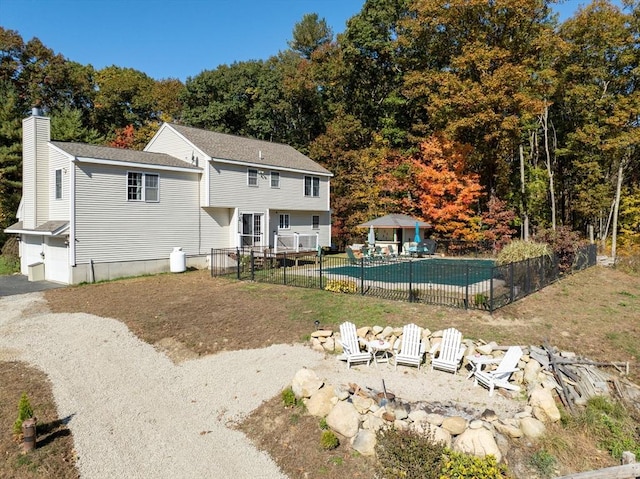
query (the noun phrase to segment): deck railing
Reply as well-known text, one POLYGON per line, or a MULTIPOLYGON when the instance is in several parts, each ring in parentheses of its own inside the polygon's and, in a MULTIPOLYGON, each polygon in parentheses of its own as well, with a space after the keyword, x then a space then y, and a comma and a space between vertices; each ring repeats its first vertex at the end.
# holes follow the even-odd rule
POLYGON ((257 251, 249 248, 211 249, 211 275, 276 284, 356 293, 388 299, 424 303, 492 312, 529 295, 556 281, 563 275, 595 265, 597 252, 596 245, 588 245, 578 251, 570 268, 562 273, 556 258, 545 256, 498 266, 486 260, 464 259, 456 261, 427 258, 420 259, 408 258, 387 260, 379 259, 360 259, 355 261, 333 255, 325 255, 314 252, 276 252, 272 250, 257 251))

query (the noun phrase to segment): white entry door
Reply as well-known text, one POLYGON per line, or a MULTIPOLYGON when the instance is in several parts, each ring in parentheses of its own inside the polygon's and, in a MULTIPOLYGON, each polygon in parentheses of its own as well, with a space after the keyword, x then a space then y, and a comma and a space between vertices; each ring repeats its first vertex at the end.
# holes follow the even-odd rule
POLYGON ((263 245, 263 222, 264 214, 260 213, 242 213, 241 247, 258 247, 263 245))

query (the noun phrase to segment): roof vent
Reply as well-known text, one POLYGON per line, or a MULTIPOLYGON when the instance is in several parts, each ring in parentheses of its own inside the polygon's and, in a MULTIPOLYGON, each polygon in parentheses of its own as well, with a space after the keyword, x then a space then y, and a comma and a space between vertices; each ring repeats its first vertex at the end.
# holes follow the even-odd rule
POLYGON ((42 114, 42 113, 39 107, 33 107, 32 110, 32 116, 41 116, 42 114))

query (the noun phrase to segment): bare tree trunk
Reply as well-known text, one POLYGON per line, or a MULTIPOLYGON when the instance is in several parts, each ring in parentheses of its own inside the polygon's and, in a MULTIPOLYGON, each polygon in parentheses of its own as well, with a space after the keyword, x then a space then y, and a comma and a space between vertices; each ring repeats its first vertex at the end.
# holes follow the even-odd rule
POLYGON ((620 163, 619 167, 614 205, 613 221, 612 232, 612 246, 611 253, 612 259, 615 263, 616 256, 617 238, 617 227, 619 207, 620 202, 621 198, 621 189, 623 181, 623 175, 624 169, 626 162, 626 158, 623 158, 620 163))
POLYGON ((523 146, 521 143, 519 146, 520 165, 521 187, 521 193, 522 197, 521 202, 523 219, 522 232, 522 237, 525 241, 529 241, 529 218, 528 213, 526 193, 525 182, 525 176, 524 153, 523 146))
POLYGON ((608 235, 609 228, 611 224, 614 210, 615 206, 615 198, 612 202, 607 220, 607 222, 601 237, 602 245, 602 250, 604 251, 606 247, 606 239, 608 235))
POLYGON ((552 228, 555 232, 557 226, 556 221, 556 201, 554 187, 554 175, 552 167, 552 162, 549 145, 548 124, 548 118, 549 106, 545 102, 544 113, 539 117, 541 125, 543 129, 545 150, 545 160, 549 181, 549 186, 551 206, 552 228))

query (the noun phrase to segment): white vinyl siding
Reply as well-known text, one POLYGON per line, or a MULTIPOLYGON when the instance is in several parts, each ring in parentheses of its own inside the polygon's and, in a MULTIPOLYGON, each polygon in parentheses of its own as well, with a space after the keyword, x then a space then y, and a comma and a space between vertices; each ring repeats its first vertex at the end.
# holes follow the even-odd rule
MULTIPOLYGON (((304 174, 285 171, 280 171, 280 188, 247 188, 247 168, 241 165, 236 165, 214 162, 210 167, 211 186, 210 191, 210 206, 215 207, 238 208, 244 210, 263 211, 267 209, 274 210, 286 210, 290 212, 294 210, 321 211, 327 211, 329 207, 329 178, 320 176, 319 187, 319 197, 302 198, 304 174)), ((307 225, 309 220, 307 215, 307 225)))
POLYGON ((49 148, 49 155, 50 176, 49 180, 51 185, 50 189, 52 201, 49 202, 48 220, 69 220, 70 183, 70 169, 72 166, 68 157, 54 148, 49 148), (56 191, 56 171, 61 171, 62 191, 62 199, 55 199, 56 191))
POLYGON ((97 262, 109 262, 156 259, 167 259, 174 247, 181 246, 187 255, 199 253, 199 228, 198 174, 162 171, 162 201, 156 203, 128 201, 122 186, 126 184, 127 171, 119 167, 89 164, 81 164, 76 171, 76 259, 79 264, 93 260, 97 262))

